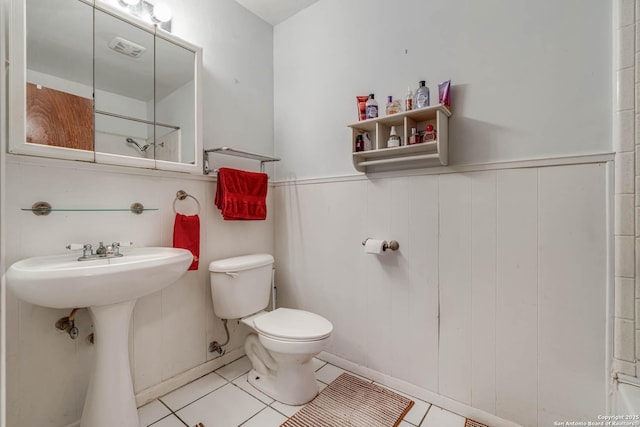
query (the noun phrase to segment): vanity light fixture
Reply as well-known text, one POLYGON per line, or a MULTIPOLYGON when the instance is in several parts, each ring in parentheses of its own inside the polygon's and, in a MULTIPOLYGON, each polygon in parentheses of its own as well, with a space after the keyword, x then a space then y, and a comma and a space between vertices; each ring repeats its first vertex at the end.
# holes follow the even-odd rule
POLYGON ((158 3, 153 7, 152 14, 152 18, 155 23, 163 23, 170 22, 172 18, 172 13, 170 8, 166 4, 162 3, 158 3))
POLYGON ((118 0, 119 4, 124 7, 133 7, 137 6, 140 2, 140 0, 118 0))
POLYGON ((166 4, 160 1, 155 2, 155 4, 146 0, 115 0, 115 3, 123 10, 129 14, 138 18, 150 24, 156 25, 164 30, 171 32, 172 11, 166 4))

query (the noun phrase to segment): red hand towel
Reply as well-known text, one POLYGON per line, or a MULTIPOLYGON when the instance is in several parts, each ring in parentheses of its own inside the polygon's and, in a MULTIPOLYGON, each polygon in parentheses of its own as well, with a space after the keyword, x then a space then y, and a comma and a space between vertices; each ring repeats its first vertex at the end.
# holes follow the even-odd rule
POLYGON ((219 168, 215 200, 216 206, 220 209, 225 220, 262 220, 266 219, 267 210, 266 205, 266 198, 268 186, 268 176, 263 173, 248 172, 229 168, 219 168))
POLYGON ((188 216, 177 213, 175 219, 174 224, 173 243, 173 247, 186 249, 190 250, 193 255, 193 261, 188 270, 198 270, 199 261, 200 223, 198 215, 188 216))

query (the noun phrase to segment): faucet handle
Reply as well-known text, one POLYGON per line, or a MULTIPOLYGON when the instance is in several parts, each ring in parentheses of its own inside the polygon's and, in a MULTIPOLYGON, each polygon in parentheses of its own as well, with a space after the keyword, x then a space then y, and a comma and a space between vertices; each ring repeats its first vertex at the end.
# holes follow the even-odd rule
POLYGON ((133 245, 133 242, 129 241, 125 241, 121 242, 113 242, 110 247, 112 248, 113 256, 119 256, 117 257, 123 256, 119 251, 121 246, 122 247, 129 247, 133 245))
POLYGON ((119 252, 120 247, 120 243, 118 242, 114 242, 109 246, 111 249, 111 254, 114 256, 122 256, 119 252))
POLYGON ((81 250, 83 249, 85 245, 83 244, 75 243, 71 243, 64 247, 68 250, 73 251, 81 250))
POLYGON ((85 260, 89 259, 94 255, 91 244, 84 244, 82 250, 83 248, 83 255, 77 260, 85 260))

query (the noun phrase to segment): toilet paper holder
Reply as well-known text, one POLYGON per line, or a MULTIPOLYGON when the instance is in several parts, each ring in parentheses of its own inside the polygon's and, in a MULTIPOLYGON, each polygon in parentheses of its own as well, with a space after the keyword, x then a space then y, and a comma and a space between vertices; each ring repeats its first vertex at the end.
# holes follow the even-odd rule
MULTIPOLYGON (((385 240, 383 246, 383 251, 385 251, 388 249, 395 251, 399 249, 399 244, 396 240, 392 240, 387 243, 385 240)), ((366 238, 363 242, 362 240, 362 246, 366 245, 367 240, 371 239, 370 238, 366 238)))

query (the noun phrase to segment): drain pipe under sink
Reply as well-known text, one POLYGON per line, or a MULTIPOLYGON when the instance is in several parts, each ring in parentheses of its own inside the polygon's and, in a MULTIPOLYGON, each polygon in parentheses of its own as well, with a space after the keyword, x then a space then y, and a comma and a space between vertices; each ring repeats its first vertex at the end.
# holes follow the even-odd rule
POLYGON ((75 340, 79 334, 78 328, 74 325, 74 318, 77 312, 81 308, 74 308, 67 317, 63 317, 57 320, 55 324, 56 329, 69 333, 70 338, 75 340))

